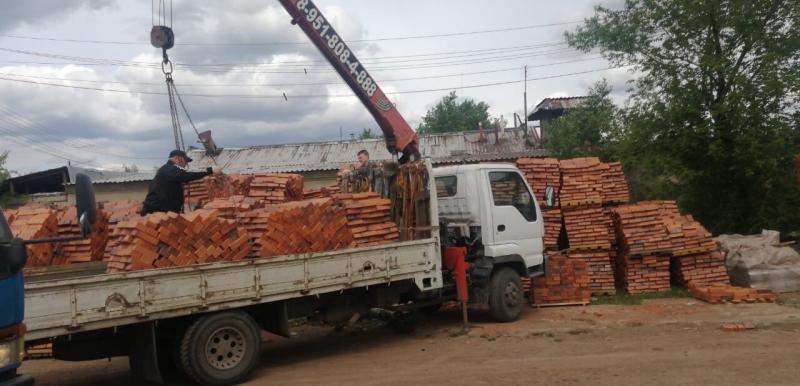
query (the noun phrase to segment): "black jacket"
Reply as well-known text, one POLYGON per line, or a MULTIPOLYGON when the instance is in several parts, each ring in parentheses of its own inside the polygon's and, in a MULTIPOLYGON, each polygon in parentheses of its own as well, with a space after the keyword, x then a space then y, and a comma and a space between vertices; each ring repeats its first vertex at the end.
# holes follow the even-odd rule
POLYGON ((175 212, 180 213, 182 210, 184 197, 183 194, 183 184, 192 181, 200 179, 210 174, 210 171, 196 172, 189 172, 182 169, 177 166, 169 160, 166 164, 159 168, 154 178, 149 185, 148 193, 143 204, 142 215, 155 212, 175 212))

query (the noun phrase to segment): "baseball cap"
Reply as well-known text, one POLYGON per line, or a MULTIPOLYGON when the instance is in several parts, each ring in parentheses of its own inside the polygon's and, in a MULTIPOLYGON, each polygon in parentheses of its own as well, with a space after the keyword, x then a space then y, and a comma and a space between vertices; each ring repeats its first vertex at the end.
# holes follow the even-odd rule
POLYGON ((184 151, 177 149, 176 150, 172 150, 169 154, 169 158, 177 156, 180 156, 186 159, 186 162, 191 162, 194 160, 188 156, 184 151))

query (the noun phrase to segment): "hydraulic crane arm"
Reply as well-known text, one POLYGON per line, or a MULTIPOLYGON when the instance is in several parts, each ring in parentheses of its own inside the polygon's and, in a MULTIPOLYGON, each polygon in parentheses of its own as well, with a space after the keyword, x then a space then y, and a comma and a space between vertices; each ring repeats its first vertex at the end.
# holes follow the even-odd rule
POLYGON ((416 134, 387 97, 346 44, 311 0, 278 0, 293 18, 292 23, 299 26, 335 69, 367 108, 377 122, 383 132, 388 150, 393 154, 402 152, 401 163, 411 160, 420 158, 416 134))

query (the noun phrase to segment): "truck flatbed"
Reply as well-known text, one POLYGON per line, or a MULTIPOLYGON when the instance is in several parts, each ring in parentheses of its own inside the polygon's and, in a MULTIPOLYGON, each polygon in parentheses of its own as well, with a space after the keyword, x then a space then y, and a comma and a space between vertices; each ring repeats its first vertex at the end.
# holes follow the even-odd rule
POLYGON ((25 285, 25 302, 27 333, 24 340, 33 341, 76 333, 246 306, 407 280, 412 280, 421 291, 435 290, 442 287, 438 239, 431 238, 371 247, 231 262, 221 262, 191 266, 67 278, 59 277, 49 280, 42 277, 25 285))

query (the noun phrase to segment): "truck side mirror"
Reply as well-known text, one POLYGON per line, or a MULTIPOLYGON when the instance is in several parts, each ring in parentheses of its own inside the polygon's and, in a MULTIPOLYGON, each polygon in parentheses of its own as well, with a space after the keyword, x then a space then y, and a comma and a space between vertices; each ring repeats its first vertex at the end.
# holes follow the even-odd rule
POLYGON ((555 189, 551 186, 547 186, 545 189, 545 205, 549 207, 553 207, 555 204, 555 189))
POLYGON ((88 176, 82 173, 78 173, 76 176, 75 186, 76 194, 76 203, 78 219, 80 226, 81 236, 86 237, 91 233, 91 229, 96 220, 96 207, 95 196, 91 180, 88 176))

